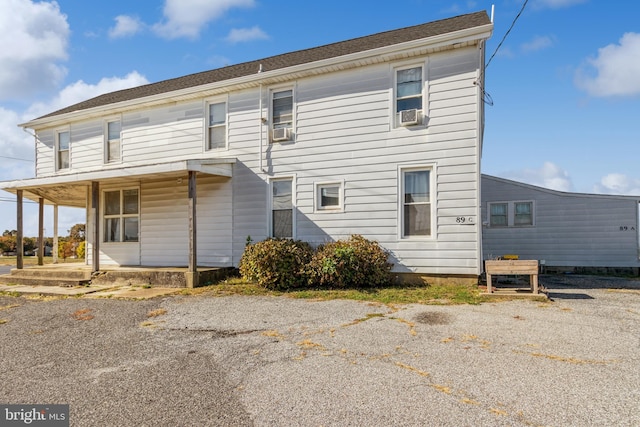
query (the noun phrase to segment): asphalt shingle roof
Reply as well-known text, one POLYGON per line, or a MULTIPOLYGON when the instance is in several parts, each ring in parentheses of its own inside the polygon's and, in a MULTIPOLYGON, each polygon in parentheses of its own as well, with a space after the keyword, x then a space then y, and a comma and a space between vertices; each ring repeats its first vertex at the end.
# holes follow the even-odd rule
POLYGON ((104 94, 45 115, 39 118, 53 117, 73 112, 170 92, 241 77, 257 73, 261 64, 264 72, 370 50, 457 31, 490 24, 490 20, 486 12, 482 11, 409 27, 384 32, 312 48, 283 54, 184 76, 136 87, 104 94))

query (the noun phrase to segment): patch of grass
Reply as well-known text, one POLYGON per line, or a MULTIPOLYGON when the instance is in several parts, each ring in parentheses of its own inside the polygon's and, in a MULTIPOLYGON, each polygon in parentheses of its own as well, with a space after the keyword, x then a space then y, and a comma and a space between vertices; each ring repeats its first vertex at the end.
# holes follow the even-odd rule
POLYGON ((167 310, 163 308, 159 308, 151 311, 147 313, 147 316, 148 318, 155 317, 163 315, 167 313, 167 310))
MULTIPOLYGON (((185 289, 181 291, 181 295, 198 295, 221 296, 237 295, 252 296, 285 296, 293 298, 316 300, 334 300, 339 299, 363 301, 381 304, 388 306, 395 304, 409 304, 413 303, 431 305, 479 304, 487 301, 498 302, 496 298, 481 295, 480 291, 476 286, 454 285, 427 285, 423 286, 409 285, 391 285, 384 287, 361 289, 304 289, 284 291, 269 290, 254 283, 240 278, 229 278, 221 282, 192 289, 185 289)), ((511 299, 508 297, 499 299, 505 301, 511 299)))
POLYGON ((19 297, 22 295, 18 292, 14 291, 0 291, 0 295, 2 296, 15 297, 19 297))
POLYGON ((4 324, 8 322, 8 319, 0 319, 0 325, 4 324))

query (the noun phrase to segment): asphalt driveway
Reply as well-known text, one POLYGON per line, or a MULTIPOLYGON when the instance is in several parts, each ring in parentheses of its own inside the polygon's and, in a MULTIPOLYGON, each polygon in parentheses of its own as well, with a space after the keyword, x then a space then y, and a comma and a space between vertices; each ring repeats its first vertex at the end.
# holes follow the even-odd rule
POLYGON ((640 287, 637 281, 611 278, 544 276, 541 280, 553 299, 547 303, 519 301, 468 306, 383 305, 344 301, 323 302, 264 297, 175 296, 141 301, 77 298, 46 300, 0 296, 0 403, 69 403, 71 425, 187 425, 216 426, 349 425, 520 426, 543 425, 568 426, 640 426, 640 287))

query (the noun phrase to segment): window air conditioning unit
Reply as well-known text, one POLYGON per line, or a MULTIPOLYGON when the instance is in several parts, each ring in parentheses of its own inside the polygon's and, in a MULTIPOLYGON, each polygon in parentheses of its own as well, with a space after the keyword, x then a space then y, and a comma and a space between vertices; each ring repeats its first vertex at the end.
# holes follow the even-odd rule
POLYGON ((412 109, 408 110, 404 110, 400 112, 400 126, 407 126, 414 125, 418 124, 419 120, 419 113, 417 109, 412 109))
POLYGON ((272 130, 272 140, 275 142, 282 141, 286 141, 290 139, 289 132, 289 128, 277 128, 272 130))

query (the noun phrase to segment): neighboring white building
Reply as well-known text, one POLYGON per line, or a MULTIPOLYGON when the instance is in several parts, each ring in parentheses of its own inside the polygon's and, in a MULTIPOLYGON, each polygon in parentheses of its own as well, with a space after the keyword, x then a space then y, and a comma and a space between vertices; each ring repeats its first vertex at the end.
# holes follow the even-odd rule
POLYGON ((289 53, 102 95, 24 123, 36 133, 36 178, 0 183, 0 188, 43 203, 87 208, 87 261, 97 271, 100 265, 181 266, 237 266, 249 235, 254 242, 271 236, 290 237, 317 244, 358 234, 377 241, 391 252, 395 272, 476 278, 481 273, 480 170, 484 115, 483 101, 485 42, 494 28, 484 11, 289 53))
POLYGON ((520 259, 534 259, 543 262, 547 271, 626 272, 637 274, 640 267, 639 210, 640 196, 626 196, 561 192, 482 174, 483 259, 490 259, 508 254, 518 255, 520 259))

